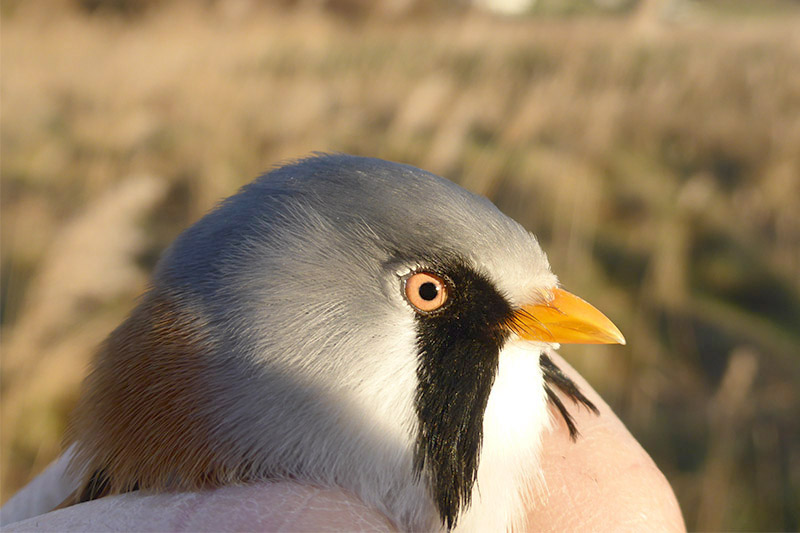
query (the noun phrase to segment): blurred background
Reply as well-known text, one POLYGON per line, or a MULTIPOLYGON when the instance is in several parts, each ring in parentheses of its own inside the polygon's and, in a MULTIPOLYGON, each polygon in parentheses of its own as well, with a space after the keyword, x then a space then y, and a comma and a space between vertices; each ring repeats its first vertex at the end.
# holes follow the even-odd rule
POLYGON ((405 162, 433 171, 484 195, 539 236, 563 285, 603 309, 627 335, 627 347, 565 347, 562 351, 608 401, 672 481, 690 530, 798 530, 800 523, 800 4, 797 0, 283 0, 268 2, 241 0, 2 0, 0 102, 2 379, 0 421, 0 500, 5 501, 58 454, 60 439, 92 351, 134 306, 161 251, 184 229, 224 197, 274 165, 315 151, 341 151, 405 162))

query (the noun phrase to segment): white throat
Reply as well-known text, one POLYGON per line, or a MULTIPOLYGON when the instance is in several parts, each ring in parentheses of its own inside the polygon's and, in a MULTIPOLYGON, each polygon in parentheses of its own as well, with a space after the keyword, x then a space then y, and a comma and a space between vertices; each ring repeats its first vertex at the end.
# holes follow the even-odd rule
POLYGON ((457 530, 475 532, 518 530, 524 525, 525 505, 533 496, 544 494, 545 486, 538 464, 543 432, 549 428, 551 423, 539 360, 542 346, 520 341, 511 341, 499 353, 499 369, 488 400, 483 423, 484 434, 477 479, 472 496, 472 504, 459 519, 457 530))

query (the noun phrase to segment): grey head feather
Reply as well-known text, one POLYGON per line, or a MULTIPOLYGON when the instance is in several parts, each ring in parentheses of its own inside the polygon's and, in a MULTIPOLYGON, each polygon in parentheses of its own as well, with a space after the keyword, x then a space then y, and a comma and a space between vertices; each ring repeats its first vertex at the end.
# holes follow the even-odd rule
POLYGON ((303 254, 305 250, 289 249, 283 239, 288 232, 305 240, 305 249, 330 249, 331 232, 343 238, 335 243, 362 250, 353 259, 372 264, 396 252, 424 257, 438 251, 459 251, 503 287, 503 278, 512 278, 508 284, 511 298, 527 298, 529 289, 555 283, 546 258, 533 235, 501 213, 488 199, 470 192, 443 178, 411 166, 377 159, 336 154, 316 156, 273 170, 244 187, 183 234, 161 262, 157 273, 187 288, 201 288, 203 294, 208 294, 208 284, 219 278, 222 264, 234 269, 262 266, 236 262, 238 256, 250 260, 261 253, 269 261, 284 256, 289 263, 296 252, 303 254))
POLYGON ((413 406, 416 369, 414 313, 401 294, 400 276, 438 256, 456 253, 489 278, 514 305, 530 301, 536 291, 557 283, 535 238, 484 198, 471 193, 442 178, 410 166, 380 160, 343 155, 319 155, 273 170, 240 190, 180 236, 160 261, 154 279, 154 289, 166 291, 206 322, 218 348, 211 355, 220 385, 209 390, 223 416, 211 432, 251 462, 254 476, 289 476, 345 486, 410 528, 430 528, 439 523, 427 495, 425 484, 414 477, 411 459, 416 423, 413 406))

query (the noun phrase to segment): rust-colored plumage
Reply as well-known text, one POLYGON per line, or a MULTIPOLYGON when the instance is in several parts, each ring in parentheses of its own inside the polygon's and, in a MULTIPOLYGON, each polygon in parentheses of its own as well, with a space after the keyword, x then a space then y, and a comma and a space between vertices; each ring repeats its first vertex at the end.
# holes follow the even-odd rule
POLYGON ((210 484, 220 484, 234 476, 241 464, 227 464, 225 452, 220 443, 211 441, 209 430, 213 425, 210 415, 214 408, 209 393, 214 385, 207 381, 209 360, 201 354, 215 348, 201 318, 190 313, 177 300, 154 288, 144 298, 128 319, 115 330, 101 347, 85 384, 84 393, 77 408, 67 440, 76 446, 73 466, 82 476, 81 488, 74 494, 77 501, 136 489, 195 488, 210 484))

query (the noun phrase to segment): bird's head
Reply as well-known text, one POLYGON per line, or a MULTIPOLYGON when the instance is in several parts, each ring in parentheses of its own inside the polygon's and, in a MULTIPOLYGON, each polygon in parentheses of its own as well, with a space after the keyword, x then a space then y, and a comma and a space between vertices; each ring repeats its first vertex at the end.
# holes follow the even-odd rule
POLYGON ((542 351, 556 343, 625 343, 621 333, 597 309, 560 288, 535 237, 483 199, 446 180, 410 166, 344 155, 320 155, 278 168, 243 188, 181 235, 158 263, 152 286, 130 318, 112 334, 97 356, 73 424, 72 436, 77 445, 75 467, 87 477, 86 498, 136 488, 185 488, 259 478, 290 477, 340 485, 360 493, 377 490, 374 500, 391 512, 392 503, 425 492, 443 523, 451 527, 469 502, 478 472, 484 429, 484 415, 505 350, 512 344, 525 344, 537 370, 529 376, 529 387, 555 403, 574 432, 569 416, 549 383, 591 406, 542 351))

